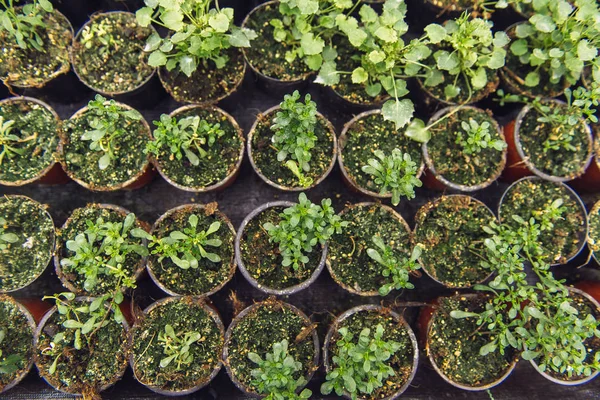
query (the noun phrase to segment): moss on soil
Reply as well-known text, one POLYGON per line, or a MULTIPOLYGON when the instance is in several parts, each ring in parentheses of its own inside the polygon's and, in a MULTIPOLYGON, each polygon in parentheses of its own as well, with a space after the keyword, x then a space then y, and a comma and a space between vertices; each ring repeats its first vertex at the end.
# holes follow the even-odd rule
POLYGON ((26 316, 12 298, 4 295, 0 295, 0 330, 4 332, 5 336, 0 343, 0 361, 4 361, 8 357, 12 355, 17 355, 20 359, 16 364, 18 368, 15 372, 7 374, 5 373, 0 373, 0 393, 9 384, 22 374, 29 365, 29 362, 33 356, 33 340, 34 332, 26 316))

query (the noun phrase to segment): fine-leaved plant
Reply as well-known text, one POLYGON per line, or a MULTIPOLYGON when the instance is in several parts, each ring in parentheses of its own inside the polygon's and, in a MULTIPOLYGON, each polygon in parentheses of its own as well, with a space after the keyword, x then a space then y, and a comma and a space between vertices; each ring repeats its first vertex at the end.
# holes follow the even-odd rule
POLYGON ((490 148, 499 151, 504 150, 507 146, 506 142, 500 139, 494 139, 491 134, 490 130, 492 127, 488 121, 485 121, 480 124, 476 120, 471 118, 469 121, 462 121, 461 124, 462 131, 458 130, 456 133, 456 138, 455 143, 461 146, 465 154, 478 154, 484 149, 490 148))
POLYGON ((14 233, 6 232, 6 230, 8 223, 4 217, 0 217, 0 250, 6 250, 10 244, 15 243, 19 240, 18 236, 14 233))
POLYGON ((113 34, 109 30, 112 24, 111 20, 104 18, 106 19, 100 19, 91 24, 86 25, 81 32, 80 44, 87 49, 91 49, 94 45, 97 53, 102 56, 108 55, 112 50, 117 48, 119 42, 113 34))
POLYGON ((158 336, 158 343, 163 347, 163 354, 165 357, 160 360, 160 367, 164 368, 171 364, 176 371, 180 371, 192 363, 194 359, 193 355, 190 351, 190 347, 201 339, 201 334, 195 331, 185 332, 175 332, 174 328, 168 324, 164 327, 164 332, 160 332, 158 336))
POLYGON ((37 138, 37 133, 33 133, 27 136, 22 138, 12 133, 14 127, 15 121, 11 120, 5 121, 3 116, 0 116, 0 145, 1 149, 0 154, 0 166, 5 158, 10 159, 25 155, 25 150, 18 148, 19 144, 28 142, 37 138))
POLYGON ((422 253, 422 247, 419 245, 414 246, 410 257, 401 256, 394 252, 393 248, 384 242, 380 235, 373 235, 372 241, 376 248, 368 248, 367 253, 369 257, 381 265, 383 268, 381 272, 382 276, 391 279, 391 282, 385 284, 378 289, 379 293, 383 296, 389 294, 392 290, 409 289, 413 289, 414 285, 409 282, 410 274, 414 271, 422 268, 418 261, 422 253))
MULTIPOLYGON (((3 354, 3 352, 0 348, 0 375, 5 374, 12 374, 18 370, 20 364, 23 360, 22 356, 18 354, 3 354)), ((5 339, 8 331, 4 328, 0 328, 0 346, 5 339)))
POLYGON ((17 4, 19 0, 0 0, 1 9, 0 10, 0 31, 6 31, 13 37, 18 46, 22 49, 34 49, 38 51, 43 51, 44 42, 42 38, 39 34, 39 30, 47 26, 43 18, 45 14, 53 11, 53 6, 49 0, 34 0, 27 4, 23 5, 22 10, 17 10, 17 4))

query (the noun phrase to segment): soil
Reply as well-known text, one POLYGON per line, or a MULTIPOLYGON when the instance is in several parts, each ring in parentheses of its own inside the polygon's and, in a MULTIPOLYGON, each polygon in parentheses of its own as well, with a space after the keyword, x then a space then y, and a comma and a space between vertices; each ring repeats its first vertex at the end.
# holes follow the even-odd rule
POLYGON ((428 2, 436 7, 444 10, 453 11, 462 11, 473 6, 478 1, 476 0, 428 0, 428 2))
POLYGON ((310 323, 301 316, 295 313, 287 304, 274 300, 269 300, 259 304, 252 310, 238 321, 236 325, 230 330, 230 337, 227 343, 228 351, 228 357, 225 361, 229 366, 233 376, 249 391, 257 393, 258 389, 251 383, 253 379, 250 372, 258 366, 248 359, 248 353, 254 352, 264 359, 266 354, 272 352, 273 344, 288 340, 288 354, 292 356, 294 360, 302 364, 301 370, 294 375, 294 379, 308 376, 315 368, 314 364, 315 350, 312 334, 305 335, 307 329, 311 329, 310 323))
POLYGON ((225 134, 216 140, 213 146, 205 146, 204 149, 207 153, 206 157, 199 157, 199 165, 193 166, 185 155, 179 160, 173 156, 169 148, 163 147, 156 158, 161 172, 176 184, 196 190, 206 188, 220 183, 230 176, 235 170, 239 162, 243 140, 236 126, 225 115, 216 109, 191 108, 176 115, 178 120, 188 117, 198 116, 212 125, 218 123, 225 134))
MULTIPOLYGON (((275 132, 270 128, 278 110, 274 110, 272 113, 259 115, 257 124, 252 137, 252 157, 256 166, 257 172, 261 173, 272 182, 289 189, 301 188, 298 178, 285 165, 285 161, 281 162, 277 161, 277 151, 273 145, 271 139, 275 132)), ((314 132, 317 138, 315 146, 311 151, 310 170, 304 173, 305 177, 312 178, 315 183, 326 174, 334 161, 334 138, 335 132, 332 131, 327 121, 323 116, 319 115, 317 121, 314 132)), ((288 157, 286 161, 292 158, 288 157)))
POLYGON ((488 353, 485 357, 479 354, 480 348, 488 343, 491 339, 490 334, 478 334, 477 318, 456 319, 450 316, 450 311, 459 310, 478 313, 485 310, 486 296, 471 296, 467 297, 458 295, 453 297, 440 298, 438 307, 433 315, 428 333, 429 352, 438 367, 447 379, 459 384, 476 388, 494 383, 507 372, 516 356, 510 348, 505 350, 504 356, 499 351, 488 353))
POLYGON ((207 250, 220 256, 221 261, 216 263, 204 258, 198 260, 198 268, 183 269, 174 264, 170 258, 164 258, 160 263, 157 255, 150 255, 152 272, 160 283, 171 291, 181 295, 201 295, 212 291, 222 285, 230 279, 235 271, 234 248, 235 232, 228 226, 229 221, 223 214, 212 208, 190 207, 173 212, 153 229, 153 234, 158 238, 168 237, 170 233, 177 230, 183 232, 184 229, 189 227, 188 220, 190 215, 195 214, 198 218, 197 232, 205 230, 215 221, 221 222, 220 229, 209 237, 221 239, 222 243, 220 247, 209 247, 207 250))
MULTIPOLYGON (((592 148, 592 142, 585 122, 581 119, 575 127, 559 126, 553 126, 552 124, 538 121, 543 115, 533 107, 523 117, 519 130, 519 138, 524 154, 537 169, 550 176, 573 178, 584 173, 592 148), (563 133, 568 135, 568 131, 572 131, 572 140, 570 144, 577 149, 573 151, 565 149, 556 150, 550 149, 544 152, 544 142, 552 137, 563 133)), ((554 102, 545 103, 553 109, 567 109, 566 105, 554 102)))
POLYGON ((203 300, 191 297, 183 297, 178 300, 166 302, 151 310, 133 329, 131 333, 132 341, 132 357, 135 367, 136 378, 143 384, 164 390, 177 391, 191 389, 208 381, 212 372, 220 363, 224 340, 224 333, 206 309, 203 300), (165 358, 163 345, 158 340, 159 334, 164 333, 165 325, 171 325, 176 333, 182 338, 185 333, 196 332, 201 335, 200 340, 192 344, 189 349, 189 354, 194 358, 190 365, 184 364, 178 369, 176 359, 164 368, 160 368, 160 361, 165 358))
POLYGON ((144 83, 154 72, 154 68, 148 65, 148 53, 144 52, 144 48, 147 38, 153 33, 153 29, 139 26, 136 21, 135 15, 130 13, 111 13, 94 16, 78 35, 73 45, 73 66, 81 80, 96 90, 105 93, 120 93, 132 91, 144 83), (93 35, 86 44, 82 43, 85 33, 93 35), (98 30, 103 33, 98 34, 98 30))
POLYGON ((527 179, 519 182, 507 190, 499 210, 499 216, 500 220, 516 226, 517 222, 512 219, 511 215, 518 215, 527 221, 532 217, 539 219, 539 213, 546 211, 556 199, 562 199, 567 211, 563 213, 562 218, 554 221, 554 229, 540 233, 540 242, 549 255, 547 261, 556 264, 563 264, 577 253, 585 237, 586 229, 586 216, 585 212, 566 186, 538 179, 527 179))
MULTIPOLYGON (((60 246, 57 250, 60 259, 62 259, 74 256, 74 253, 66 248, 66 242, 69 240, 74 240, 79 233, 84 233, 87 228, 87 221, 96 222, 97 218, 101 217, 104 222, 123 222, 126 216, 121 212, 116 210, 105 208, 99 205, 92 204, 85 207, 76 209, 71 215, 65 225, 59 232, 60 246)), ((65 266, 61 266, 63 278, 76 288, 77 294, 84 294, 92 296, 99 296, 115 290, 118 283, 118 279, 115 275, 99 274, 97 285, 89 292, 84 289, 85 276, 76 271, 74 267, 65 266)), ((136 253, 132 251, 125 258, 123 266, 130 277, 135 277, 141 266, 142 258, 136 253)), ((142 239, 134 238, 130 236, 127 244, 143 245, 142 239)), ((140 222, 136 220, 135 227, 142 228, 140 222)))
POLYGON ((29 365, 29 362, 33 356, 33 339, 34 333, 28 319, 13 299, 10 296, 0 295, 0 330, 4 331, 5 337, 0 343, 0 360, 4 360, 11 355, 18 355, 20 358, 16 364, 18 368, 15 372, 8 374, 4 373, 0 373, 0 394, 5 387, 19 377, 29 365))
POLYGON ((452 183, 467 186, 473 186, 490 183, 498 177, 504 167, 503 158, 504 151, 499 151, 490 147, 483 149, 478 153, 470 154, 465 153, 461 144, 456 144, 457 132, 461 132, 465 141, 467 136, 465 131, 461 126, 461 122, 477 121, 480 125, 487 121, 490 125, 489 131, 493 140, 504 140, 497 128, 497 124, 489 112, 478 109, 466 108, 457 112, 435 126, 431 129, 432 139, 427 144, 428 153, 436 173, 452 183))
POLYGON ((6 121, 15 121, 10 133, 19 137, 22 143, 10 142, 10 146, 20 150, 23 154, 10 156, 6 153, 3 160, 0 164, 0 181, 14 184, 35 179, 58 160, 57 151, 59 140, 59 121, 51 110, 37 103, 23 99, 0 103, 0 114, 6 121))
POLYGON ((53 220, 44 206, 30 199, 23 197, 2 196, 0 200, 0 216, 8 222, 4 227, 4 233, 14 233, 19 239, 14 243, 6 243, 8 249, 0 250, 0 291, 10 291, 19 289, 29 285, 46 269, 51 259, 54 250, 55 238, 55 232, 53 220))
POLYGON ((23 87, 43 87, 46 83, 60 75, 67 73, 70 69, 70 51, 73 38, 72 28, 68 20, 60 13, 55 11, 44 15, 43 19, 48 28, 38 28, 38 34, 44 42, 44 53, 34 49, 21 49, 12 36, 5 30, 0 31, 0 78, 8 84, 23 87))
POLYGON ((600 260, 600 202, 597 202, 592 209, 589 214, 588 220, 589 226, 588 241, 591 251, 595 254, 596 259, 600 260))
POLYGON ((362 167, 372 158, 376 158, 374 154, 374 150, 380 150, 389 155, 396 148, 410 154, 411 158, 417 165, 421 165, 423 157, 420 144, 404 135, 404 130, 396 130, 393 122, 384 120, 382 114, 370 114, 353 123, 346 133, 346 143, 341 143, 341 157, 346 171, 353 184, 372 192, 379 193, 379 187, 374 182, 372 176, 362 171, 362 167))
POLYGON ((416 216, 415 243, 420 243, 424 248, 421 258, 423 267, 429 275, 448 287, 454 288, 469 287, 486 279, 491 272, 480 266, 480 254, 484 246, 482 241, 489 236, 482 228, 495 221, 495 216, 483 203, 469 196, 459 195, 455 196, 444 196, 427 204, 420 209, 416 216))
POLYGON ((308 254, 309 262, 300 266, 298 270, 293 270, 292 266, 286 267, 281 266, 282 257, 279 251, 279 244, 269 242, 270 237, 263 227, 265 223, 269 222, 277 226, 281 220, 280 214, 286 207, 272 207, 260 213, 251 220, 245 228, 240 241, 241 257, 247 271, 261 286, 279 290, 297 285, 309 279, 317 268, 322 256, 322 249, 320 245, 315 246, 312 252, 308 254))
POLYGON ((375 247, 372 241, 372 236, 379 235, 393 249, 395 254, 400 257, 410 257, 412 237, 407 225, 389 208, 377 204, 349 206, 340 213, 344 221, 350 222, 341 234, 334 234, 329 241, 328 254, 328 259, 334 279, 343 285, 359 292, 377 292, 380 287, 390 282, 391 278, 382 276, 383 266, 370 258, 367 253, 367 249, 375 247))

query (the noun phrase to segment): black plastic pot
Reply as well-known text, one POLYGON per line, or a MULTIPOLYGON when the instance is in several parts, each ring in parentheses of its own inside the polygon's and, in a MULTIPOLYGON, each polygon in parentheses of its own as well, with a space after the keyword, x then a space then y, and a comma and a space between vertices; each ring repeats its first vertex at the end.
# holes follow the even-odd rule
POLYGON ((55 8, 65 15, 71 22, 75 28, 78 28, 86 22, 92 14, 102 8, 102 0, 53 0, 52 2, 55 8))
MULTIPOLYGON (((589 232, 587 236, 587 245, 592 257, 596 263, 600 265, 600 260, 596 253, 600 254, 600 238, 591 238, 591 224, 593 216, 596 218, 600 219, 600 201, 597 201, 590 210, 588 214, 588 226, 589 232), (594 247, 599 248, 595 253, 594 247)), ((600 232, 597 233, 600 234, 600 232)))

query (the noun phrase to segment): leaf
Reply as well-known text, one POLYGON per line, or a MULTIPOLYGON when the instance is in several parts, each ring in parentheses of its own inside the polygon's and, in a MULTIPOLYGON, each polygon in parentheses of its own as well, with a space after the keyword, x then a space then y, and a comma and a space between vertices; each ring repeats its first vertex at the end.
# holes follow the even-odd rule
POLYGON ((352 82, 356 84, 360 84, 365 82, 368 78, 368 74, 363 67, 358 67, 353 71, 352 76, 352 82))
POLYGON ((98 164, 100 170, 105 170, 109 166, 111 161, 110 156, 108 153, 106 153, 99 159, 98 164))
POLYGON ((556 25, 553 21, 551 16, 542 14, 534 14, 529 20, 530 23, 535 26, 535 28, 541 32, 547 33, 551 33, 556 29, 556 25))
POLYGON ((538 72, 534 71, 528 73, 525 79, 525 85, 532 87, 539 85, 540 81, 540 77, 538 72))
POLYGON ((407 128, 404 135, 418 142, 422 143, 426 143, 431 139, 431 134, 428 129, 427 130, 425 124, 423 120, 416 118, 418 119, 413 119, 407 128))
POLYGON ((332 86, 337 84, 340 82, 340 78, 335 62, 324 62, 318 75, 314 82, 320 84, 327 86, 332 86))
POLYGON ((194 72, 195 72, 197 68, 197 64, 195 58, 194 58, 190 56, 183 56, 179 61, 179 65, 181 70, 186 76, 191 77, 194 72))
POLYGON ((167 58, 165 54, 159 50, 155 50, 155 51, 151 53, 148 59, 148 64, 153 67, 157 67, 165 65, 167 61, 167 58))
POLYGON ((216 13, 218 14, 211 15, 209 18, 208 22, 210 26, 218 32, 223 33, 228 31, 230 22, 229 18, 223 13, 216 13))
POLYGON ((591 61, 596 57, 598 53, 598 49, 591 45, 589 43, 587 40, 580 40, 577 46, 577 53, 581 61, 591 61))
POLYGON ((441 42, 442 41, 447 37, 447 33, 446 29, 442 26, 438 24, 431 24, 425 27, 425 31, 427 35, 431 42, 432 43, 436 44, 441 42))
POLYGON ((83 327, 83 325, 81 322, 74 320, 71 319, 69 320, 64 321, 62 325, 66 328, 71 329, 78 329, 83 327))
POLYGON ((511 52, 516 56, 521 56, 527 53, 528 51, 528 45, 526 40, 524 39, 520 39, 513 42, 510 47, 511 52))
POLYGON ((393 29, 389 27, 385 26, 380 26, 375 32, 375 36, 388 43, 394 43, 398 40, 396 31, 393 29))
POLYGON ((321 38, 315 37, 313 33, 310 32, 303 35, 300 42, 302 49, 306 55, 313 55, 320 54, 323 50, 325 46, 325 42, 321 38))
MULTIPOLYGON (((148 7, 144 7, 136 11, 136 19, 138 24, 143 27, 146 27, 150 25, 152 21, 153 11, 154 10, 148 7)), ((154 35, 159 36, 155 34, 153 34, 149 39, 150 40, 154 35)))
POLYGON ((414 105, 411 100, 407 99, 399 100, 389 100, 383 105, 382 110, 382 114, 385 120, 392 121, 395 123, 397 129, 401 128, 407 125, 411 119, 414 113, 414 105))
POLYGON ((49 0, 38 0, 38 3, 43 10, 49 13, 53 11, 53 7, 49 0))
POLYGON ((487 83, 487 76, 486 72, 484 68, 481 67, 476 70, 475 74, 471 77, 471 82, 473 86, 474 89, 480 89, 484 87, 487 83))
POLYGON ((497 350, 497 346, 495 342, 491 342, 481 347, 479 353, 481 356, 485 356, 489 354, 490 353, 492 353, 497 350))
POLYGON ((178 354, 175 354, 168 357, 161 359, 160 364, 159 364, 161 368, 165 368, 166 367, 174 360, 177 355, 178 354))

